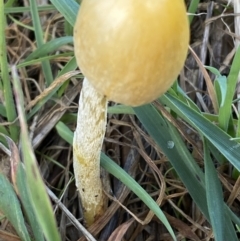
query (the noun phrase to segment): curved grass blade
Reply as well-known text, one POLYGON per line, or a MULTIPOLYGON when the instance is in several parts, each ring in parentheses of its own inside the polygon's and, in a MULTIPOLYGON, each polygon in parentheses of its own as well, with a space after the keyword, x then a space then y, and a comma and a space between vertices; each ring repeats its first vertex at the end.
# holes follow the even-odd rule
POLYGON ((21 239, 22 240, 26 241, 30 241, 30 237, 26 228, 25 223, 19 201, 13 188, 6 177, 2 174, 0 174, 0 196, 1 194, 0 203, 0 209, 3 214, 4 212, 4 214, 13 226, 21 239))
POLYGON ((16 182, 20 198, 24 208, 25 213, 27 217, 29 224, 30 225, 33 232, 33 235, 35 239, 35 241, 43 241, 45 240, 43 234, 42 229, 40 226, 33 208, 30 198, 29 192, 26 185, 26 174, 24 169, 22 163, 19 164, 17 168, 16 178, 16 182))
POLYGON ((76 18, 78 11, 79 5, 76 1, 72 0, 50 0, 51 2, 56 8, 64 17, 70 24, 70 25, 74 26, 76 19, 76 18))
MULTIPOLYGON (((13 98, 13 95, 11 86, 11 82, 8 70, 7 53, 7 49, 5 37, 6 19, 6 17, 4 13, 4 1, 0 0, 0 90, 4 96, 5 108, 6 113, 8 122, 13 122, 17 117, 17 115, 13 98)), ((16 124, 12 124, 10 125, 9 126, 9 130, 11 138, 15 141, 17 141, 19 133, 19 128, 16 124)))
MULTIPOLYGON (((20 13, 22 14, 30 11, 30 7, 18 7, 14 6, 14 7, 5 6, 5 9, 4 10, 5 14, 14 13, 20 13)), ((46 12, 47 11, 52 11, 57 9, 52 5, 41 5, 43 6, 38 6, 38 11, 42 11, 46 12)))
POLYGON ((157 204, 156 203, 142 187, 129 175, 120 167, 113 161, 103 153, 101 155, 101 166, 106 170, 117 178, 136 194, 155 214, 164 225, 167 229, 168 231, 171 235, 174 240, 176 240, 176 238, 172 229, 169 223, 164 214, 157 204))
POLYGON ((200 0, 191 0, 191 2, 188 8, 188 13, 192 14, 188 16, 190 25, 191 24, 195 14, 198 8, 198 3, 199 5, 200 0))
POLYGON ((29 192, 29 196, 36 215, 38 221, 47 240, 50 241, 60 241, 60 237, 57 228, 56 222, 48 195, 47 194, 45 186, 38 168, 36 158, 34 154, 33 148, 29 139, 27 127, 26 122, 26 118, 24 114, 23 99, 23 94, 21 88, 20 82, 17 75, 16 68, 12 68, 13 83, 16 101, 19 116, 19 120, 21 128, 21 138, 22 152, 22 156, 26 169, 26 173, 27 187, 29 192))
POLYGON ((194 160, 187 149, 175 127, 169 124, 153 106, 154 105, 145 105, 143 106, 134 108, 134 111, 148 133, 155 141, 167 157, 183 182, 195 202, 208 220, 209 220, 209 216, 207 206, 205 187, 205 182, 203 173, 194 160), (169 142, 173 143, 169 146, 169 142))
POLYGON ((11 165, 11 178, 13 185, 14 188, 20 199, 24 209, 24 214, 26 215, 33 232, 33 236, 35 237, 35 241, 44 241, 44 237, 41 229, 37 221, 32 205, 30 201, 29 195, 26 184, 26 175, 25 170, 21 161, 19 151, 16 145, 11 138, 10 139, 7 135, 1 134, 3 138, 4 137, 8 144, 9 149, 9 153, 11 165))
POLYGON ((10 136, 7 130, 3 125, 2 127, 0 123, 0 145, 1 143, 5 146, 7 146, 7 144, 6 140, 1 134, 5 135, 10 136))
MULTIPOLYGON (((206 217, 208 221, 210 221, 208 208, 206 194, 206 188, 204 175, 189 152, 175 127, 172 126, 172 124, 162 118, 161 114, 151 105, 146 105, 140 107, 134 108, 134 110, 147 131, 166 155, 182 181, 187 188, 190 194, 198 207, 206 217), (169 141, 173 143, 173 145, 169 146, 169 141)), ((232 210, 231 212, 225 204, 222 211, 229 222, 225 222, 225 240, 232 241, 237 241, 236 233, 230 220, 229 216, 232 215, 232 210)))
POLYGON ((222 130, 218 127, 212 123, 202 115, 193 110, 173 96, 167 93, 160 98, 160 101, 167 106, 176 113, 184 120, 191 125, 200 133, 210 141, 215 147, 234 167, 240 171, 240 144, 234 140, 222 130))
MULTIPOLYGON (((44 44, 43 38, 43 34, 40 21, 37 4, 38 3, 34 0, 30 0, 30 7, 33 24, 35 36, 36 38, 37 46, 40 47, 44 44)), ((46 60, 47 61, 42 61, 43 74, 45 78, 48 87, 53 81, 53 77, 51 69, 50 62, 46 60)))
POLYGON ((211 159, 210 154, 209 148, 206 140, 203 141, 204 145, 204 150, 205 172, 205 178, 206 186, 207 202, 208 208, 211 224, 214 232, 215 240, 218 241, 225 241, 225 215, 224 206, 223 195, 221 186, 220 181, 218 178, 216 170, 211 159))
POLYGON ((7 117, 6 110, 6 109, 3 104, 0 104, 0 116, 3 117, 7 117))
POLYGON ((67 53, 63 53, 54 55, 49 55, 45 56, 35 59, 25 62, 25 61, 18 64, 17 67, 18 68, 20 68, 33 65, 37 63, 39 63, 46 60, 52 60, 57 59, 62 57, 66 57, 73 56, 73 52, 65 52, 67 53))
POLYGON ((236 86, 238 78, 238 75, 240 71, 240 65, 239 67, 240 57, 240 48, 239 46, 236 52, 232 63, 231 66, 230 72, 227 78, 227 88, 225 98, 223 101, 223 105, 222 108, 219 109, 219 116, 221 117, 219 120, 219 125, 223 130, 227 130, 228 128, 229 122, 231 115, 232 103, 234 95, 236 90, 236 86))
MULTIPOLYGON (((177 239, 176 238, 172 229, 165 216, 162 211, 156 203, 142 187, 129 175, 120 167, 113 161, 103 153, 101 155, 101 166, 106 170, 117 178, 122 182, 138 196, 155 214, 162 222, 165 226, 173 238, 175 240, 177 239)), ((66 127, 64 123, 61 123, 58 127, 58 132, 61 137, 65 139, 68 143, 72 145, 73 136, 73 132, 67 127, 66 127)))
POLYGON ((132 108, 132 107, 124 105, 115 105, 113 106, 109 106, 108 109, 108 113, 113 114, 135 114, 132 108))
POLYGON ((73 134, 72 132, 63 122, 59 121, 55 127, 57 131, 57 132, 59 135, 60 136, 66 141, 70 144, 72 145, 73 143, 72 144, 73 140, 73 134))
POLYGON ((58 38, 57 38, 50 41, 44 44, 43 44, 33 52, 25 59, 23 63, 26 62, 30 61, 34 59, 43 57, 56 50, 62 46, 71 43, 73 43, 73 37, 71 36, 66 36, 58 38))
MULTIPOLYGON (((193 158, 189 154, 186 148, 184 143, 181 143, 182 139, 176 141, 174 145, 178 150, 173 152, 173 149, 169 149, 169 145, 166 142, 173 139, 172 136, 179 135, 175 129, 167 129, 166 123, 158 124, 158 117, 159 113, 155 109, 155 114, 146 113, 145 118, 142 115, 142 122, 146 122, 143 120, 148 117, 152 122, 150 122, 150 127, 152 124, 152 130, 155 134, 155 138, 160 139, 162 135, 166 137, 166 139, 161 141, 163 141, 163 145, 167 147, 168 158, 170 155, 172 158, 172 164, 179 175, 188 189, 191 195, 205 216, 209 220, 208 210, 206 198, 205 182, 203 173, 199 168, 195 166, 193 158), (158 129, 161 124, 163 129, 158 129), (165 135, 171 131, 171 135, 165 135)), ((124 171, 109 158, 104 154, 102 152, 101 166, 118 178, 134 192, 135 190, 134 186, 136 181, 130 179, 129 183, 125 183, 125 180, 128 180, 129 175, 124 171), (121 169, 123 172, 122 174, 121 169)), ((238 224, 240 223, 240 221, 236 215, 225 205, 225 217, 228 217, 229 221, 225 227, 225 240, 232 241, 237 241, 236 234, 234 230, 233 226, 229 218, 230 216, 234 222, 238 224)), ((68 128, 62 127, 60 129, 58 125, 58 132, 60 136, 70 144, 72 145, 73 136, 73 132, 68 128)), ((64 126, 66 124, 62 123, 60 124, 64 126)), ((166 148, 162 148, 165 149, 165 155, 166 153, 166 148)), ((136 107, 134 110, 137 112, 136 107)))

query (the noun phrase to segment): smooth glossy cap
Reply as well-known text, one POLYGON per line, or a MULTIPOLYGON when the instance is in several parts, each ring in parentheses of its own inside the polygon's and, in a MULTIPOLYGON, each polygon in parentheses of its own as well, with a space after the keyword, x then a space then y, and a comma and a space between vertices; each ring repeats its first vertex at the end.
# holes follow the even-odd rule
POLYGON ((168 90, 176 79, 183 66, 187 53, 189 38, 189 25, 186 13, 185 5, 183 0, 83 0, 80 9, 75 26, 74 33, 74 37, 75 53, 79 67, 90 82, 99 92, 105 95, 110 100, 132 106, 136 106, 148 103, 154 100, 168 90))

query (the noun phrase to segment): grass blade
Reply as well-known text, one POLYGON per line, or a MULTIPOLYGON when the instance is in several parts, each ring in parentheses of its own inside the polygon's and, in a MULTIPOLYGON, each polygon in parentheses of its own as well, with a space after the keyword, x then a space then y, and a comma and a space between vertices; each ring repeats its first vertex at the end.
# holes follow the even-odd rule
MULTIPOLYGON (((43 32, 42 32, 40 20, 38 12, 37 3, 35 0, 30 0, 30 7, 33 24, 34 30, 35 35, 37 43, 37 46, 40 47, 44 44, 43 39, 43 32)), ((43 73, 48 87, 53 81, 53 77, 50 64, 49 61, 42 61, 42 63, 43 73)))
POLYGON ((66 141, 70 144, 72 145, 73 143, 73 134, 72 132, 63 122, 59 121, 55 127, 57 131, 57 132, 59 135, 60 136, 66 141))
POLYGON ((210 156, 209 148, 205 139, 204 142, 204 150, 205 172, 205 178, 206 186, 207 202, 210 219, 214 233, 215 239, 217 241, 224 241, 225 239, 224 235, 225 231, 224 226, 225 228, 225 217, 224 206, 223 195, 221 185, 217 175, 217 173, 210 156))
MULTIPOLYGON (((187 188, 190 194, 198 207, 206 217, 208 221, 212 221, 210 219, 207 201, 206 192, 206 188, 205 179, 201 170, 196 164, 193 158, 190 154, 186 146, 175 127, 173 127, 171 123, 169 123, 163 119, 158 111, 151 105, 149 105, 133 108, 138 117, 143 124, 147 131, 166 155, 176 171, 182 181, 187 188), (169 140, 175 144, 170 146, 168 144, 169 140)), ((231 221, 225 223, 224 230, 225 240, 237 241, 235 232, 231 221)), ((226 204, 221 211, 224 217, 228 217, 233 213, 228 209, 226 209, 226 204)), ((215 207, 212 207, 212 212, 216 212, 215 207)))
MULTIPOLYGON (((0 72, 1 76, 0 81, 0 91, 3 93, 4 97, 5 105, 5 109, 7 117, 8 122, 12 122, 17 118, 17 114, 15 108, 11 86, 10 76, 9 75, 8 70, 7 53, 5 35, 5 20, 6 22, 4 11, 4 1, 0 0, 0 72)), ((11 124, 10 126, 9 124, 9 130, 11 138, 15 141, 17 141, 19 132, 19 128, 15 124, 11 124)))
POLYGON ((113 106, 109 106, 108 109, 108 113, 111 114, 135 114, 132 108, 133 107, 122 105, 115 105, 113 106))
POLYGON ((51 2, 58 10, 70 24, 72 26, 74 26, 76 20, 77 12, 78 14, 79 5, 76 1, 72 0, 50 0, 51 2))
MULTIPOLYGON (((101 155, 101 166, 106 170, 117 178, 133 191, 155 214, 162 222, 165 226, 173 238, 175 240, 177 239, 176 238, 172 229, 165 216, 162 211, 156 203, 142 187, 130 176, 120 167, 113 161, 103 153, 101 155)), ((64 123, 61 123, 57 128, 59 135, 70 144, 72 145, 73 139, 73 132, 67 127, 66 127, 64 123)))
POLYGON ((44 241, 44 238, 43 233, 38 221, 37 220, 36 215, 33 208, 31 201, 29 197, 29 193, 26 184, 26 175, 25 170, 23 167, 22 163, 19 164, 16 173, 16 182, 19 193, 20 198, 23 205, 24 209, 26 215, 33 232, 33 235, 35 239, 35 241, 44 241))
MULTIPOLYGON (((14 13, 23 13, 30 12, 30 7, 10 7, 6 6, 4 10, 5 14, 14 13)), ((38 6, 38 11, 52 11, 57 9, 52 5, 41 5, 43 6, 38 6)))
POLYGON ((55 219, 50 201, 48 196, 46 190, 45 186, 38 168, 36 159, 31 143, 29 139, 26 121, 26 118, 24 114, 23 99, 23 95, 18 77, 16 72, 16 68, 13 68, 12 71, 13 80, 16 99, 17 107, 21 129, 21 135, 22 155, 23 159, 26 169, 26 175, 27 185, 33 207, 39 223, 47 240, 50 241, 60 241, 60 237, 57 228, 55 219))
POLYGON ((155 141, 167 157, 183 182, 193 199, 196 203, 207 219, 209 219, 208 209, 207 208, 206 195, 204 187, 204 176, 201 170, 197 165, 187 149, 180 136, 176 129, 172 126, 166 122, 157 110, 151 105, 146 105, 140 107, 134 108, 135 113, 149 134, 155 141), (169 146, 169 141, 173 143, 173 146, 169 146))
POLYGON ((200 0, 191 0, 191 2, 188 8, 188 13, 192 14, 188 16, 190 17, 188 17, 189 19, 190 24, 191 24, 194 17, 194 15, 196 12, 198 8, 198 3, 199 5, 200 0))
POLYGON ((160 98, 160 101, 168 106, 172 110, 176 113, 184 120, 195 128, 200 133, 209 140, 222 155, 235 167, 240 171, 240 144, 234 140, 222 130, 218 127, 212 123, 202 115, 193 110, 183 103, 174 97, 169 94, 166 94, 160 98))
POLYGON ((142 187, 129 175, 120 167, 108 157, 104 154, 102 152, 101 157, 101 166, 106 170, 117 178, 122 182, 129 188, 147 205, 155 214, 168 230, 174 240, 176 240, 176 238, 172 229, 169 223, 164 214, 157 204, 156 203, 142 187))
POLYGON ((73 37, 71 36, 64 36, 66 37, 57 38, 50 41, 46 43, 41 45, 41 46, 29 55, 24 61, 25 62, 30 61, 34 59, 43 57, 56 50, 62 46, 71 43, 73 43, 73 37))
POLYGON ((4 214, 13 226, 21 239, 25 241, 30 241, 30 238, 27 230, 25 224, 23 216, 19 202, 15 192, 12 186, 9 182, 7 178, 2 174, 0 174, 0 191, 1 195, 0 202, 0 209, 4 214))
POLYGON ((219 125, 223 130, 227 131, 231 115, 232 103, 234 95, 236 90, 236 86, 238 77, 238 74, 240 70, 239 61, 240 63, 240 48, 239 46, 235 54, 231 67, 230 72, 227 79, 227 90, 223 106, 219 109, 219 116, 221 117, 219 120, 219 125))
POLYGON ((18 148, 14 142, 13 143, 12 139, 7 136, 2 134, 3 138, 4 137, 7 142, 9 149, 10 153, 11 171, 11 178, 13 185, 14 188, 20 199, 24 209, 24 214, 26 215, 30 225, 32 229, 33 235, 34 236, 36 241, 44 241, 44 237, 41 229, 37 221, 32 205, 30 201, 29 194, 26 184, 26 175, 25 170, 23 166, 23 164, 20 159, 20 156, 18 148))

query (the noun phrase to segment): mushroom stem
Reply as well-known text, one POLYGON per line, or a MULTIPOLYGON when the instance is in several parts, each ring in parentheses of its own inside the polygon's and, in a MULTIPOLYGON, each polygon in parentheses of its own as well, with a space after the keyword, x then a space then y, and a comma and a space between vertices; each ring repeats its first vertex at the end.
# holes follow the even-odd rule
POLYGON ((106 207, 104 194, 102 188, 102 183, 100 177, 100 155, 105 133, 106 127, 107 101, 106 97, 103 95, 98 93, 85 77, 83 83, 82 90, 80 95, 77 122, 77 126, 74 134, 73 147, 73 162, 77 188, 79 192, 83 209, 84 220, 87 227, 88 227, 104 213, 106 207))

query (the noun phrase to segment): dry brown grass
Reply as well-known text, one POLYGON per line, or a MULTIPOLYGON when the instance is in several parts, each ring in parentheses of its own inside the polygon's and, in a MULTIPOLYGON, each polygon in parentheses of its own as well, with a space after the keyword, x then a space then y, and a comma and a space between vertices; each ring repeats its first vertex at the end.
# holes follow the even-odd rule
MULTIPOLYGON (((157 202, 161 207, 175 231, 178 240, 212 241, 212 233, 207 221, 193 202, 187 191, 171 167, 164 155, 149 136, 145 133, 140 123, 133 116, 109 114, 107 130, 103 151, 125 169, 157 202)), ((82 217, 80 205, 74 181, 72 162, 72 148, 57 133, 54 127, 64 114, 77 112, 77 99, 81 86, 81 82, 72 76, 67 92, 60 98, 54 97, 28 121, 29 129, 33 137, 32 141, 43 178, 48 186, 65 206, 79 221, 82 217)), ((109 208, 101 219, 90 227, 89 231, 99 240, 117 240, 122 233, 126 235, 120 240, 135 241, 163 241, 172 240, 170 235, 159 221, 139 199, 114 177, 110 176, 111 192, 107 194, 111 196, 109 208), (109 238, 114 231, 115 237, 109 238)), ((207 1, 202 2, 191 26, 191 46, 200 59, 203 65, 209 65, 219 69, 224 75, 228 74, 234 52, 234 39, 240 37, 235 35, 233 10, 232 6, 226 9, 221 4, 227 1, 219 1, 214 3, 207 1)), ((214 109, 206 90, 206 85, 201 70, 190 52, 183 72, 181 73, 179 82, 184 91, 207 113, 213 113, 214 109)), ((32 31, 15 23, 8 16, 8 26, 6 30, 6 35, 9 64, 18 64, 37 48, 34 35, 32 31)), ((31 109, 34 98, 41 98, 46 88, 40 63, 26 67, 20 68, 19 73, 25 97, 25 106, 31 109)), ((49 12, 41 12, 42 27, 46 41, 64 35, 64 19, 56 10, 49 12)), ((228 167, 222 167, 218 172, 223 185, 225 200, 239 215, 239 181, 231 178, 228 167)), ((183 122, 176 122, 178 127, 189 148, 201 167, 203 167, 202 144, 197 133, 183 122)), ((53 204, 62 240, 84 240, 80 232, 69 220, 66 214, 53 204)), ((51 59, 52 72, 56 74, 70 60, 71 56, 51 59)), ((23 14, 10 14, 22 24, 32 26, 32 20, 28 12, 23 14)), ((57 50, 60 52, 73 51, 73 47, 69 45, 57 50)), ((70 121, 67 125, 74 131, 74 121, 70 121)), ((7 230, 5 222, 1 222, 1 230, 7 230)), ((27 5, 27 1, 19 1, 20 6, 27 5)), ((209 78, 213 79, 211 73, 209 78)), ((6 121, 0 117, 2 122, 6 121)))

